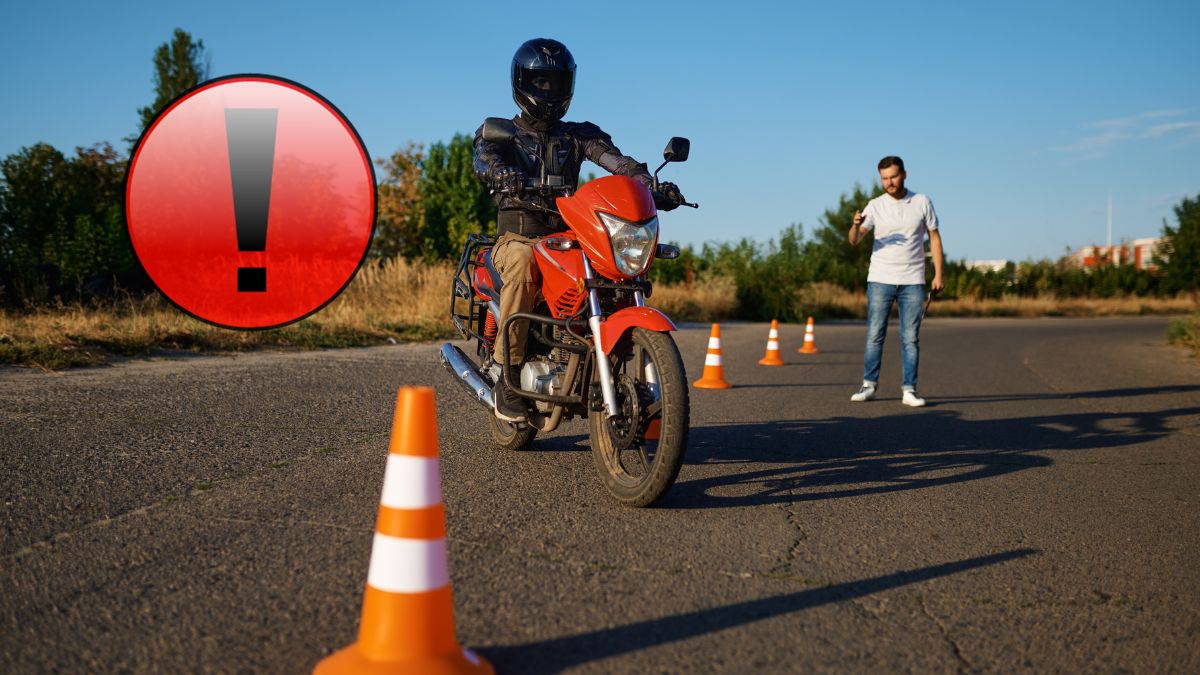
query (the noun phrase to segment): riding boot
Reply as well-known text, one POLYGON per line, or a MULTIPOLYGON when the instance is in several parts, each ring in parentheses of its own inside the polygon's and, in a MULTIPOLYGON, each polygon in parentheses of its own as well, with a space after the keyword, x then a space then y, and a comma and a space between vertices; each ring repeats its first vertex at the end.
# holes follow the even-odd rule
POLYGON ((501 366, 508 369, 508 379, 512 386, 507 385, 502 381, 497 383, 493 391, 494 407, 495 415, 500 419, 511 422, 519 422, 526 421, 527 417, 525 400, 513 390, 513 386, 520 387, 520 366, 501 366))

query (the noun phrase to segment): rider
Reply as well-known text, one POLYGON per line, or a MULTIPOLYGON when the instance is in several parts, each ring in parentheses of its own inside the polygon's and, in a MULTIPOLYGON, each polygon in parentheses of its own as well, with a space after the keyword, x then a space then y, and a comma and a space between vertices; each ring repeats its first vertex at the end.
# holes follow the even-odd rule
MULTIPOLYGON (((523 43, 513 56, 511 71, 513 97, 521 112, 513 119, 517 132, 513 143, 501 145, 482 139, 483 126, 476 131, 474 169, 477 177, 489 186, 498 207, 498 239, 491 252, 492 261, 501 277, 499 325, 514 312, 531 312, 536 301, 538 272, 531 248, 540 237, 566 229, 558 216, 521 206, 521 199, 548 208, 549 200, 537 194, 521 195, 531 178, 535 183, 553 186, 577 186, 581 163, 587 158, 612 173, 628 176, 653 190, 653 180, 645 165, 621 153, 608 135, 592 122, 562 122, 573 95, 576 64, 569 50, 557 40, 538 38, 523 43)), ((508 370, 508 380, 520 387, 520 366, 524 359, 528 322, 520 319, 514 322, 508 337, 508 354, 494 353, 495 361, 508 370)), ((500 381, 493 395, 496 417, 512 422, 526 420, 525 400, 500 381)), ((673 183, 660 182, 654 196, 657 209, 670 211, 686 201, 673 183)))

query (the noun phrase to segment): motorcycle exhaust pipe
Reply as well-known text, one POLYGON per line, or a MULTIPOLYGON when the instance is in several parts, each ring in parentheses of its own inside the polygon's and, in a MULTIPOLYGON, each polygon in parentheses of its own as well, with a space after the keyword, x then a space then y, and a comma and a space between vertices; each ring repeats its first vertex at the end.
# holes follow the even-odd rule
POLYGON ((467 391, 483 405, 490 410, 494 409, 494 404, 491 386, 486 383, 482 376, 465 354, 457 347, 447 342, 440 349, 440 358, 443 366, 454 375, 456 380, 460 382, 467 391))

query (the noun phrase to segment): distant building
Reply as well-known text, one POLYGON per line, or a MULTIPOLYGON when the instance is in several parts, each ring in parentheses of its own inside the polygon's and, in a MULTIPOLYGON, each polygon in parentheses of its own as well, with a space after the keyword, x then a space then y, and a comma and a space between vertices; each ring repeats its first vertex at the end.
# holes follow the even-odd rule
POLYGON ((1161 238, 1140 238, 1117 245, 1105 246, 1090 245, 1082 247, 1072 252, 1068 257, 1068 261, 1079 267, 1094 268, 1104 265, 1132 264, 1138 270, 1155 270, 1153 259, 1161 244, 1161 238))
POLYGON ((1154 262, 1154 257, 1163 253, 1159 248, 1162 242, 1162 238, 1140 238, 1132 241, 1131 244, 1133 248, 1133 263, 1137 269, 1152 270, 1156 269, 1154 262))
POLYGON ((970 269, 994 272, 1004 272, 1010 262, 1005 259, 995 259, 993 260, 987 260, 965 261, 965 266, 970 269))

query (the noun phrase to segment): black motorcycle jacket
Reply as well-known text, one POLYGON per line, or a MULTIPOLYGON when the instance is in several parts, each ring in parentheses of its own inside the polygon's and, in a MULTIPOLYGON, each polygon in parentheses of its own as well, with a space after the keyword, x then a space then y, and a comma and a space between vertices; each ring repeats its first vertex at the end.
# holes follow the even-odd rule
MULTIPOLYGON (((489 186, 495 186, 497 174, 516 169, 537 184, 577 186, 579 179, 580 167, 586 158, 612 173, 628 176, 653 189, 653 182, 646 165, 622 154, 610 137, 595 124, 558 121, 545 125, 519 114, 513 121, 518 129, 513 144, 501 144, 485 141, 482 136, 482 126, 476 131, 474 141, 474 170, 478 178, 489 186)), ((562 220, 556 216, 522 207, 510 195, 497 192, 492 195, 499 210, 497 224, 498 235, 510 231, 532 237, 538 237, 564 230, 562 220)), ((548 207, 546 200, 535 194, 527 194, 520 199, 548 207)), ((664 210, 676 206, 671 203, 663 205, 664 210)), ((656 194, 656 202, 660 202, 660 195, 656 194)))

